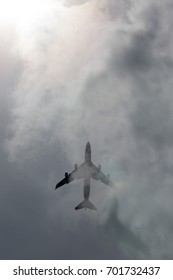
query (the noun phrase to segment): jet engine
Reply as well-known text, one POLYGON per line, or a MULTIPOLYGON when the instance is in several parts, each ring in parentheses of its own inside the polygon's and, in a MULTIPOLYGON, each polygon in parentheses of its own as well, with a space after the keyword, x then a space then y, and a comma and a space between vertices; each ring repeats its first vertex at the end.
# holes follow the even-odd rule
POLYGON ((75 171, 76 169, 77 171, 78 166, 76 163, 74 166, 75 171))
POLYGON ((98 168, 100 172, 101 170, 101 165, 99 163, 98 168))
POLYGON ((65 178, 69 177, 68 176, 68 172, 65 172, 65 178))

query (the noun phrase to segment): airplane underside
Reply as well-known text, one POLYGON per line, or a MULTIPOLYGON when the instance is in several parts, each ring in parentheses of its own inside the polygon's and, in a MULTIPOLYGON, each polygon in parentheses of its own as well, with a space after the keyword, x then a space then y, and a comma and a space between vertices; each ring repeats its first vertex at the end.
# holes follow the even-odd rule
POLYGON ((97 210, 97 208, 93 205, 89 199, 90 191, 90 178, 94 179, 98 181, 99 180, 106 185, 109 185, 110 187, 114 187, 114 185, 111 181, 108 174, 107 177, 101 170, 101 165, 98 166, 98 167, 93 164, 91 160, 91 147, 89 141, 86 146, 85 153, 84 162, 78 166, 77 164, 74 165, 74 169, 71 173, 65 172, 65 178, 60 181, 55 187, 55 189, 56 189, 64 185, 64 184, 68 184, 74 180, 82 179, 83 177, 84 181, 84 199, 80 204, 75 207, 75 210, 84 209, 88 209, 97 210))
POLYGON ((84 180, 84 199, 80 204, 75 207, 75 210, 83 209, 87 210, 86 209, 98 210, 97 209, 89 200, 90 190, 90 177, 85 177, 84 180))

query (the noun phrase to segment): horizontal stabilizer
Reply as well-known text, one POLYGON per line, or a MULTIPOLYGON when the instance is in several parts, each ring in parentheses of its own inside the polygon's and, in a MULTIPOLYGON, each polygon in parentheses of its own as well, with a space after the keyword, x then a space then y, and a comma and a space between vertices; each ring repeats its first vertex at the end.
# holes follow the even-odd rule
POLYGON ((83 208, 87 209, 88 207, 88 209, 97 210, 97 208, 88 200, 83 200, 79 205, 75 207, 75 210, 83 209, 83 208))

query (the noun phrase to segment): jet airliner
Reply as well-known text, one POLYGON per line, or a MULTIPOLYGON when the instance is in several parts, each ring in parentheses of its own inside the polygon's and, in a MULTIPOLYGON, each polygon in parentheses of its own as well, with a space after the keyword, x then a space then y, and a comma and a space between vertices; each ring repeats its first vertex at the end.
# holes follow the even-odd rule
POLYGON ((58 183, 55 188, 56 189, 62 186, 71 182, 76 179, 84 179, 84 199, 80 204, 75 207, 75 210, 82 209, 90 209, 97 210, 97 208, 91 203, 89 199, 90 193, 90 179, 100 180, 103 183, 110 186, 110 187, 114 187, 113 181, 112 183, 111 181, 108 173, 107 177, 101 170, 101 164, 97 167, 92 163, 91 158, 91 146, 89 142, 88 142, 86 146, 85 153, 85 158, 84 162, 80 165, 74 164, 74 169, 69 175, 68 172, 65 172, 65 178, 58 183))

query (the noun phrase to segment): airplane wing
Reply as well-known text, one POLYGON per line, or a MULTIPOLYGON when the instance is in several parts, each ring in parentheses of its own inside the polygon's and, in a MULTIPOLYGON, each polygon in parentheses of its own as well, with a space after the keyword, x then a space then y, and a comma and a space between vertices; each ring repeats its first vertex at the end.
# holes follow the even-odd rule
POLYGON ((91 170, 92 168, 92 173, 91 177, 96 180, 99 180, 103 183, 110 186, 111 187, 115 188, 115 184, 110 180, 109 175, 107 176, 97 167, 93 164, 92 163, 91 170))
POLYGON ((60 181, 55 187, 55 189, 56 189, 64 185, 65 184, 67 184, 71 182, 76 179, 80 179, 84 177, 84 164, 82 164, 70 173, 68 175, 67 171, 65 174, 65 178, 60 181))

